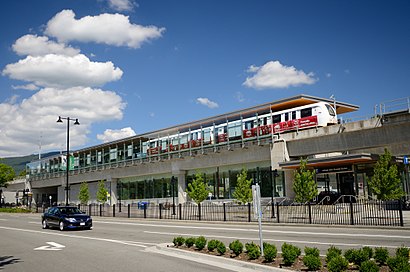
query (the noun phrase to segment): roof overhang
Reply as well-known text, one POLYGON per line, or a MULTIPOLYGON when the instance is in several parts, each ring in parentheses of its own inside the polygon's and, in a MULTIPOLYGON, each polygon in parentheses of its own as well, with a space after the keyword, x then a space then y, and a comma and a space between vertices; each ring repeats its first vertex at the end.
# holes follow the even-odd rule
MULTIPOLYGON (((371 163, 377 161, 378 155, 364 153, 360 154, 352 154, 330 157, 316 158, 308 159, 307 163, 307 167, 316 169, 321 168, 328 168, 348 166, 350 165, 357 164, 371 163)), ((291 161, 279 163, 280 168, 285 169, 298 169, 300 166, 300 160, 295 160, 291 161)))

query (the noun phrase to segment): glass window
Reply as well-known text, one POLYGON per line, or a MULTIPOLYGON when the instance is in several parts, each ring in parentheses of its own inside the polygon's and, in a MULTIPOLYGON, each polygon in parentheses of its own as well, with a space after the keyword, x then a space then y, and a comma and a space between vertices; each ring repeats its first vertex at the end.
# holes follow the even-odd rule
POLYGON ((296 111, 293 111, 292 114, 292 120, 296 120, 296 111))
POLYGON ((328 109, 328 111, 331 116, 335 116, 336 114, 333 108, 334 107, 329 106, 331 105, 325 104, 327 109, 328 109))
POLYGON ((305 108, 307 109, 302 109, 301 112, 301 118, 303 118, 307 117, 312 116, 312 108, 305 108))
POLYGON ((272 122, 273 124, 278 123, 282 122, 281 121, 281 116, 279 115, 273 115, 272 118, 272 122))

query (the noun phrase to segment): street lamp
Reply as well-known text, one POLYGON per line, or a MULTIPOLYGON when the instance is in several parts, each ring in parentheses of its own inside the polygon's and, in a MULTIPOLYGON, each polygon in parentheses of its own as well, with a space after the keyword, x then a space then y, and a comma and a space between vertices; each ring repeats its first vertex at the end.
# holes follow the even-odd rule
POLYGON ((69 189, 70 191, 69 184, 69 155, 70 157, 69 150, 69 127, 70 121, 74 121, 74 125, 80 125, 80 124, 77 118, 75 119, 73 119, 69 117, 62 117, 60 115, 57 121, 58 123, 62 123, 63 122, 62 119, 67 120, 67 141, 66 160, 66 185, 65 189, 66 193, 66 206, 70 205, 69 204, 69 189))

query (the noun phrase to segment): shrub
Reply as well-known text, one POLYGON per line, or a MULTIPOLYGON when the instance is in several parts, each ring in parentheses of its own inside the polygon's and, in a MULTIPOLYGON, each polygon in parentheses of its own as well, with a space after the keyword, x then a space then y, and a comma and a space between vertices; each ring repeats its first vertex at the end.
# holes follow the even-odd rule
POLYGON ((223 255, 226 251, 226 247, 224 243, 220 241, 218 241, 219 243, 217 245, 217 252, 221 255, 223 255))
POLYGON ((304 248, 305 255, 312 255, 316 257, 319 257, 320 256, 320 252, 318 248, 314 247, 313 248, 307 247, 304 248))
POLYGON ((210 240, 207 245, 208 251, 212 252, 213 251, 217 248, 218 244, 221 243, 219 240, 210 240))
POLYGON ((360 272, 378 272, 380 269, 376 262, 369 260, 362 262, 359 269, 360 272))
POLYGON ((374 255, 374 257, 375 261, 379 262, 381 265, 386 263, 387 260, 389 256, 389 252, 388 252, 387 248, 383 248, 382 247, 378 248, 375 248, 374 255))
POLYGON ((321 263, 319 256, 315 256, 314 254, 308 254, 303 257, 303 262, 305 266, 310 270, 308 271, 314 271, 319 270, 322 264, 321 263))
POLYGON ((408 258, 407 258, 403 256, 395 256, 397 257, 392 257, 388 258, 387 263, 391 271, 396 272, 410 272, 410 265, 408 262, 408 258))
POLYGON ((348 267, 348 262, 341 254, 337 254, 337 251, 331 251, 334 252, 334 257, 327 263, 327 267, 330 272, 338 272, 345 271, 348 267))
POLYGON ((362 262, 369 260, 369 253, 367 252, 363 249, 350 249, 346 251, 344 255, 346 259, 348 262, 353 263, 359 266, 360 266, 362 262))
POLYGON ((206 239, 204 236, 199 236, 195 241, 195 245, 198 250, 203 250, 201 249, 205 248, 207 240, 206 239))
POLYGON ((253 242, 249 243, 246 243, 245 247, 247 252, 248 257, 252 260, 257 259, 260 257, 261 253, 259 246, 253 242))
POLYGON ((367 246, 363 247, 362 250, 366 253, 367 257, 367 260, 369 260, 373 257, 374 253, 373 249, 367 246))
POLYGON ((267 243, 263 243, 264 247, 264 257, 265 261, 270 262, 271 262, 276 258, 277 254, 277 249, 275 245, 267 243))
POLYGON ((243 244, 238 240, 236 240, 232 242, 229 245, 230 251, 231 249, 236 256, 237 256, 241 253, 243 252, 243 244))
POLYGON ((329 263, 334 257, 341 256, 342 254, 342 250, 336 247, 332 246, 327 250, 326 258, 326 262, 329 263))
POLYGON ((282 255, 284 264, 288 266, 292 265, 300 254, 301 254, 301 250, 298 247, 285 243, 282 245, 282 255))
POLYGON ((410 249, 406 247, 402 246, 396 249, 396 257, 403 257, 407 259, 408 261, 409 259, 410 249))
POLYGON ((196 238, 192 237, 188 237, 190 238, 186 238, 185 243, 185 244, 188 248, 192 247, 195 243, 196 242, 196 238))
POLYGON ((175 237, 173 240, 174 246, 182 246, 185 242, 185 238, 184 238, 180 236, 179 237, 175 237))

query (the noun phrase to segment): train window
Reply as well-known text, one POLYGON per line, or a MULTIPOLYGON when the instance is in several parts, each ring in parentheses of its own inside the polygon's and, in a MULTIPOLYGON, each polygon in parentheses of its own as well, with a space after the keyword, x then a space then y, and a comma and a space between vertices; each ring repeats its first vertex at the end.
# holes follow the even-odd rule
POLYGON ((273 115, 272 118, 272 122, 273 124, 281 122, 281 116, 279 115, 273 115))
POLYGON ((289 119, 289 113, 284 113, 284 121, 288 121, 289 119))
POLYGON ((296 120, 296 111, 293 111, 292 114, 292 120, 296 120))
POLYGON ((203 135, 203 139, 206 141, 209 141, 211 138, 211 133, 210 129, 206 129, 202 131, 203 135))
POLYGON ((312 116, 312 108, 305 108, 307 109, 302 109, 301 112, 301 118, 312 116))
POLYGON ((336 115, 334 110, 333 107, 329 106, 331 105, 325 104, 327 108, 329 113, 331 116, 335 116, 336 115))
POLYGON ((245 129, 248 130, 253 128, 253 121, 249 121, 245 122, 245 129))

